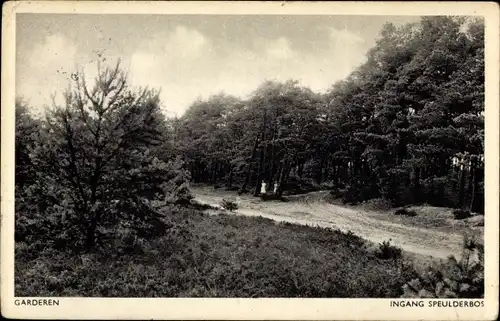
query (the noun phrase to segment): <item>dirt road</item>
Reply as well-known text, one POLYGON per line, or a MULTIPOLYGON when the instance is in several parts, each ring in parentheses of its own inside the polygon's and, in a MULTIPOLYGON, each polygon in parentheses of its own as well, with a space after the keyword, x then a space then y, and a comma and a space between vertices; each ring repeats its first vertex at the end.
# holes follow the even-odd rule
POLYGON ((462 249, 463 235, 458 233, 447 233, 430 229, 406 225, 379 219, 365 212, 326 202, 314 197, 286 202, 276 201, 270 201, 264 202, 257 198, 249 196, 239 196, 235 193, 219 190, 215 191, 209 188, 192 188, 196 201, 218 207, 223 198, 237 202, 239 208, 233 214, 251 216, 261 216, 275 220, 299 224, 335 228, 345 231, 350 231, 359 236, 375 243, 379 243, 390 240, 391 244, 398 246, 407 252, 444 259, 450 255, 461 256, 462 249))

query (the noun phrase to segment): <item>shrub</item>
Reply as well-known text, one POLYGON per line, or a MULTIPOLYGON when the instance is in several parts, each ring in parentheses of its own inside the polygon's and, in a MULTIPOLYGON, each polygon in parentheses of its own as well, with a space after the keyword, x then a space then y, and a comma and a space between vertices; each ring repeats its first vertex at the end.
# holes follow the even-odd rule
POLYGON ((380 242, 378 251, 376 253, 377 257, 383 259, 398 259, 402 257, 402 249, 397 247, 390 244, 390 241, 385 241, 381 243, 380 242))
POLYGON ((232 212, 238 209, 238 207, 237 203, 234 202, 229 200, 223 199, 221 203, 222 208, 223 208, 227 210, 232 212))
POLYGON ((415 210, 411 210, 406 208, 401 208, 403 209, 399 209, 394 212, 395 215, 400 215, 412 217, 417 216, 417 214, 415 210))
POLYGON ((343 189, 335 188, 330 191, 331 196, 335 199, 342 198, 345 192, 345 190, 343 189))
POLYGON ((458 183, 455 178, 449 176, 437 177, 433 177, 421 180, 422 186, 423 196, 427 203, 434 206, 452 207, 459 206, 458 194, 459 195, 458 191, 455 187, 458 183))
POLYGON ((457 209, 453 211, 453 213, 454 219, 459 220, 468 218, 472 216, 470 212, 470 211, 463 209, 457 209))
POLYGON ((384 211, 392 209, 392 205, 391 201, 383 198, 376 198, 374 199, 370 199, 363 203, 364 207, 371 210, 380 211, 384 211))
POLYGON ((364 181, 358 177, 351 179, 350 184, 346 186, 345 190, 342 195, 342 199, 343 203, 347 203, 351 205, 355 205, 363 201, 375 198, 380 197, 380 194, 376 185, 372 182, 368 182, 364 181))
POLYGON ((432 298, 484 298, 484 247, 471 238, 464 237, 463 254, 459 261, 454 256, 450 256, 445 262, 431 266, 417 277, 403 286, 403 297, 413 298, 417 297, 432 298))
POLYGON ((264 193, 266 194, 261 194, 260 199, 261 197, 261 200, 265 201, 282 200, 283 200, 283 197, 279 195, 270 193, 271 194, 264 193))
POLYGON ((357 204, 365 199, 364 197, 363 188, 359 183, 355 182, 354 183, 348 186, 347 187, 342 195, 342 202, 348 204, 352 205, 356 205, 357 204))
POLYGON ((310 192, 319 190, 320 186, 315 182, 311 179, 307 178, 300 178, 296 176, 291 176, 286 182, 283 188, 285 194, 288 195, 302 194, 310 192))
POLYGON ((382 197, 390 200, 394 207, 403 206, 407 204, 412 204, 414 201, 414 195, 411 187, 408 183, 410 175, 408 168, 401 166, 396 166, 396 167, 388 169, 386 174, 380 177, 380 188, 382 197))
POLYGON ((190 207, 194 208, 200 211, 210 210, 214 210, 218 208, 209 204, 201 203, 194 201, 193 200, 190 204, 190 207))

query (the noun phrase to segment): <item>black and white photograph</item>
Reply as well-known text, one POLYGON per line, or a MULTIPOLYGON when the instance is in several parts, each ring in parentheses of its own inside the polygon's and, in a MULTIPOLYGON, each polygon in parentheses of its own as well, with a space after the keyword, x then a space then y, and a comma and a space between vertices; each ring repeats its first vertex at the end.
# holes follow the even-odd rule
MULTIPOLYGON (((384 308, 401 314, 405 307, 447 310, 462 308, 484 316, 486 287, 498 292, 498 275, 493 284, 485 283, 485 265, 491 252, 490 271, 498 267, 498 247, 486 251, 485 233, 498 233, 498 192, 492 201, 487 196, 486 133, 485 16, 480 14, 383 14, 281 13, 277 4, 274 12, 193 14, 165 11, 145 13, 73 12, 16 12, 10 23, 15 29, 11 101, 2 104, 2 113, 12 110, 12 197, 4 193, 5 185, 2 179, 2 222, 6 217, 6 202, 12 202, 13 278, 9 304, 25 310, 36 307, 56 310, 64 303, 57 298, 106 298, 385 299, 384 308)), ((6 130, 2 122, 2 165, 6 130)), ((300 13, 300 3, 283 3, 280 7, 294 6, 300 13)), ((498 104, 487 106, 498 116, 498 104)), ((498 154, 492 159, 498 175, 498 154)), ((488 8, 498 14, 498 5, 488 8)))

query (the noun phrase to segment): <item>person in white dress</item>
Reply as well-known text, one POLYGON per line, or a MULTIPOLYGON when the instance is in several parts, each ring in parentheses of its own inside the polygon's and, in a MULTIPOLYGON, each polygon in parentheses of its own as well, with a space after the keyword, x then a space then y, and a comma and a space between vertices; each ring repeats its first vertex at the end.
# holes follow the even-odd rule
POLYGON ((261 185, 261 189, 260 192, 261 194, 265 194, 266 192, 266 183, 263 181, 261 185))

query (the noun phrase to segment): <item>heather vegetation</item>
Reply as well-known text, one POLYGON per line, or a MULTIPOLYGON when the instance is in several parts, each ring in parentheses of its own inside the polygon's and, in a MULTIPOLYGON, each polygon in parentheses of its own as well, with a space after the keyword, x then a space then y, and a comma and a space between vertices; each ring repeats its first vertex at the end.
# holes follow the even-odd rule
MULTIPOLYGON (((16 253, 16 296, 235 297, 380 297, 423 296, 480 297, 483 291, 483 250, 480 244, 467 240, 461 260, 453 258, 423 274, 408 263, 398 245, 385 242, 374 247, 353 234, 334 230, 274 222, 268 219, 206 214, 192 199, 189 184, 193 182, 260 196, 264 200, 279 200, 284 195, 326 190, 349 205, 374 199, 391 207, 404 207, 396 215, 413 216, 407 205, 427 204, 455 208, 456 219, 484 212, 484 29, 481 22, 449 17, 432 17, 397 28, 387 23, 363 65, 325 94, 316 93, 294 81, 264 83, 245 100, 223 94, 194 102, 181 118, 166 118, 161 111, 158 91, 132 88, 119 64, 113 67, 100 66, 96 79, 90 83, 83 73, 74 73, 62 104, 55 103, 42 119, 31 116, 26 101, 16 100, 16 253), (269 188, 261 194, 262 182, 269 188)), ((218 213, 230 213, 238 209, 238 203, 225 199, 218 213)))
POLYGON ((204 215, 191 208, 166 207, 162 210, 169 219, 175 221, 174 226, 168 229, 166 234, 146 242, 126 235, 113 250, 97 251, 76 255, 70 252, 46 247, 37 252, 32 251, 26 243, 18 243, 16 263, 16 291, 17 295, 112 296, 141 297, 395 297, 402 295, 405 282, 417 277, 411 268, 400 260, 378 258, 376 251, 368 251, 363 240, 353 235, 325 229, 286 224, 276 224, 270 219, 243 217, 229 215, 211 216, 204 215))

